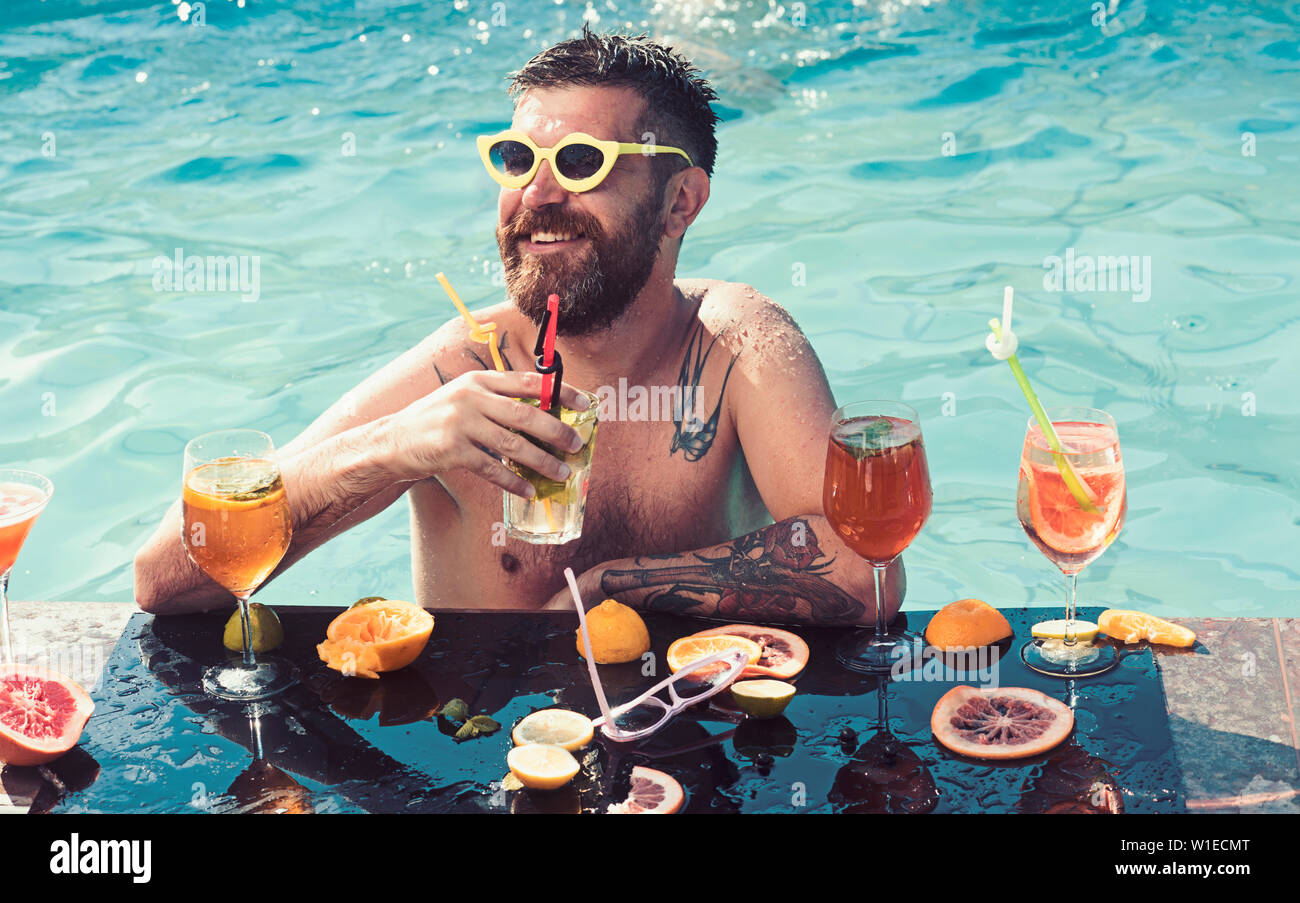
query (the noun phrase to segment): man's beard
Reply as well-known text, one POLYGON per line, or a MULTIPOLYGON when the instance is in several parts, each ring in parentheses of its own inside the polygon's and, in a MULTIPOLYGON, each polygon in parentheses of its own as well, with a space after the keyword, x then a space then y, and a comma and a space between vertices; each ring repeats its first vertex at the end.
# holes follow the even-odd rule
POLYGON ((657 255, 664 222, 660 212, 662 192, 653 190, 635 207, 619 231, 608 236, 593 216, 580 212, 565 213, 549 208, 535 211, 524 208, 506 227, 498 226, 497 237, 505 273, 507 291, 517 308, 537 325, 546 311, 546 297, 553 292, 560 296, 559 335, 582 336, 605 330, 627 310, 650 277, 657 255), (537 231, 585 236, 588 247, 536 255, 522 253, 518 241, 528 239, 537 231))

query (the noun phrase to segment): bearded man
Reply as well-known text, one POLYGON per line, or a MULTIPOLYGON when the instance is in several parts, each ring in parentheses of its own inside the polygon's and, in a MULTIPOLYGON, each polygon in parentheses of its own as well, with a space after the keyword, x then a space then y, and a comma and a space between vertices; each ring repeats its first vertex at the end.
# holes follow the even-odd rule
MULTIPOLYGON (((293 514, 293 540, 277 575, 318 547, 406 496, 411 510, 413 576, 417 603, 428 608, 571 608, 562 570, 573 567, 591 604, 609 596, 636 608, 755 622, 871 625, 877 613, 872 569, 839 539, 821 512, 823 475, 833 399, 818 359, 792 318, 778 305, 741 282, 674 278, 681 242, 708 200, 717 149, 713 90, 689 61, 645 37, 594 34, 585 32, 540 53, 512 77, 512 128, 479 141, 486 172, 501 185, 496 232, 509 297, 473 315, 496 323, 506 372, 498 372, 461 319, 451 320, 341 398, 280 452, 280 466, 293 514), (556 347, 563 359, 562 405, 582 409, 589 405, 579 387, 601 397, 672 388, 686 402, 668 417, 628 416, 633 404, 603 404, 582 536, 563 545, 535 545, 502 536, 502 491, 530 496, 534 491, 503 459, 563 481, 567 467, 521 433, 563 450, 582 445, 573 427, 517 399, 541 396, 532 349, 551 292, 561 296, 556 347)), ((232 597, 189 562, 181 542, 179 501, 135 560, 135 595, 144 610, 167 615, 229 605, 232 597)), ((892 619, 902 600, 902 571, 895 563, 885 584, 885 616, 892 619)))

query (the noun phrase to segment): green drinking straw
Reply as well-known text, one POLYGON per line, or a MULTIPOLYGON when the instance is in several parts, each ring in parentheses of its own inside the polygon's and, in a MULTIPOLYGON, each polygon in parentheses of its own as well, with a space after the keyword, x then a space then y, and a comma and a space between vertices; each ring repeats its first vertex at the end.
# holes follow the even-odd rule
MULTIPOLYGON (((1041 403, 1033 389, 1016 355, 1013 353, 1005 357, 1050 447, 1054 461, 1066 485, 1085 512, 1096 514, 1098 510, 1086 485, 1080 481, 1063 452, 1061 443, 1041 403)), ((1004 294, 1004 312, 1008 325, 1008 342, 1014 343, 1014 333, 1009 329, 1013 288, 1007 285, 1004 294)), ((992 318, 989 322, 993 340, 999 348, 1005 348, 1002 339, 1002 327, 998 318, 992 318)), ((990 352, 994 353, 994 347, 989 347, 990 352)), ((1002 358, 995 353, 995 358, 1002 358)))

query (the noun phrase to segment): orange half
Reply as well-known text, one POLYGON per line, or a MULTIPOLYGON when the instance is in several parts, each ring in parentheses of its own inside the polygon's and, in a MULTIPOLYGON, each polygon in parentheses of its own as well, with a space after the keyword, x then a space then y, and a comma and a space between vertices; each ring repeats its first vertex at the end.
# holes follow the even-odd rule
POLYGON ((377 679, 380 673, 398 670, 414 662, 426 646, 434 625, 434 618, 427 612, 410 602, 391 600, 379 600, 348 609, 333 620, 327 629, 327 639, 317 646, 318 654, 328 667, 346 675, 377 679))

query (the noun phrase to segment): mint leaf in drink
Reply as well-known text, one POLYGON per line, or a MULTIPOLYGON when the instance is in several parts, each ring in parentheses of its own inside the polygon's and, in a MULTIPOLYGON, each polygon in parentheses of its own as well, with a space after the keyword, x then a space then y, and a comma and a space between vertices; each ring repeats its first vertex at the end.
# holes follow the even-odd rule
POLYGON ((863 417, 844 425, 852 432, 841 433, 838 442, 858 459, 863 458, 872 453, 889 449, 896 444, 895 425, 889 417, 863 417))

